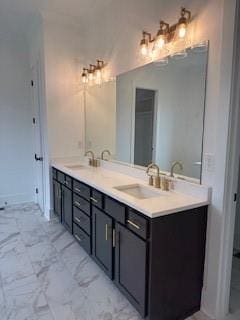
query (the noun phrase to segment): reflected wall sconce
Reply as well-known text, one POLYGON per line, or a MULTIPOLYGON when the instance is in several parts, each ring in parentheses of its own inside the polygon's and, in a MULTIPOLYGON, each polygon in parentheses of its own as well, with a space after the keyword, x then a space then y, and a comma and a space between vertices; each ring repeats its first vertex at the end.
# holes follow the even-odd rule
POLYGON ((186 37, 187 29, 188 25, 191 20, 191 12, 185 8, 181 7, 180 17, 177 23, 171 26, 163 20, 160 21, 160 27, 155 37, 153 37, 151 33, 144 31, 142 33, 142 39, 140 43, 140 52, 142 56, 149 56, 152 58, 156 57, 158 51, 163 49, 165 45, 171 42, 171 41, 180 40, 184 39, 186 37))
POLYGON ((92 64, 89 65, 89 68, 83 68, 82 77, 82 83, 85 84, 92 84, 94 83, 99 85, 102 83, 103 73, 103 68, 107 65, 101 60, 97 60, 96 63, 96 65, 92 64))

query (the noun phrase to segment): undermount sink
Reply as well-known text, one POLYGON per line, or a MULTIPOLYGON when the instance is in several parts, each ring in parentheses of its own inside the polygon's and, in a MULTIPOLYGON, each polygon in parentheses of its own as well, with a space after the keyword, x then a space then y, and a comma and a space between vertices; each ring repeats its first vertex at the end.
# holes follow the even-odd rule
POLYGON ((162 196, 160 192, 156 192, 153 190, 152 190, 149 188, 139 184, 133 184, 131 185, 127 185, 114 187, 114 189, 125 193, 139 199, 146 199, 156 197, 162 196))
POLYGON ((73 170, 78 170, 83 169, 86 167, 83 165, 76 164, 78 165, 74 164, 76 165, 66 165, 66 168, 73 170))

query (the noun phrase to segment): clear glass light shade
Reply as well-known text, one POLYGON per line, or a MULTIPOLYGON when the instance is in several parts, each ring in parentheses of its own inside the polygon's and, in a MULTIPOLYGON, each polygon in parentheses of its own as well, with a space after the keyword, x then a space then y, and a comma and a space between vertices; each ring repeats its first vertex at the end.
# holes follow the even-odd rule
POLYGON ((140 52, 142 56, 147 56, 148 54, 148 44, 147 43, 143 43, 142 45, 141 43, 140 52))
POLYGON ((101 69, 96 69, 98 70, 95 70, 94 74, 95 82, 96 84, 100 85, 102 82, 102 73, 101 69))
POLYGON ((85 84, 88 82, 88 78, 87 75, 82 75, 82 83, 85 84))
POLYGON ((185 38, 187 30, 187 24, 185 23, 181 23, 180 25, 179 23, 178 30, 178 37, 181 39, 185 38))
POLYGON ((149 55, 152 60, 155 60, 157 58, 158 54, 158 46, 157 48, 156 44, 154 44, 152 50, 150 50, 149 55))
POLYGON ((94 80, 94 76, 93 72, 89 72, 88 77, 88 78, 90 82, 94 80))
POLYGON ((165 35, 159 35, 156 40, 156 46, 160 49, 162 49, 165 44, 165 35))

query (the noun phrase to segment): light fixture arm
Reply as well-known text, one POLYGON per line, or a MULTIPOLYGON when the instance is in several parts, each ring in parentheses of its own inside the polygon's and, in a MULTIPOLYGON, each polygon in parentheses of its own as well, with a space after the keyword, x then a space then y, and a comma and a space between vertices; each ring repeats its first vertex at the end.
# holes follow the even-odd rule
POLYGON ((151 33, 144 31, 142 32, 143 36, 143 39, 147 39, 145 38, 148 37, 148 40, 150 43, 154 41, 154 37, 153 39, 151 33))
POLYGON ((184 7, 182 7, 181 10, 181 16, 182 18, 186 18, 188 22, 191 20, 191 12, 184 7))
POLYGON ((169 29, 170 25, 164 21, 162 19, 160 22, 160 29, 165 30, 163 31, 169 32, 169 29))

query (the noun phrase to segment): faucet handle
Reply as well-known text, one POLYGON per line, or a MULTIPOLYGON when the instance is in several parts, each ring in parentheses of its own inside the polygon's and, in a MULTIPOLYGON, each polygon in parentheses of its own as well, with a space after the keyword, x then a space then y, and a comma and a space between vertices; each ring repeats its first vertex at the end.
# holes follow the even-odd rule
POLYGON ((155 188, 161 188, 161 177, 158 175, 154 177, 154 184, 155 188))
POLYGON ((170 187, 170 181, 165 177, 164 176, 161 180, 161 189, 164 191, 169 191, 170 187))
POLYGON ((153 176, 151 175, 149 175, 149 185, 152 186, 153 186, 153 176))

